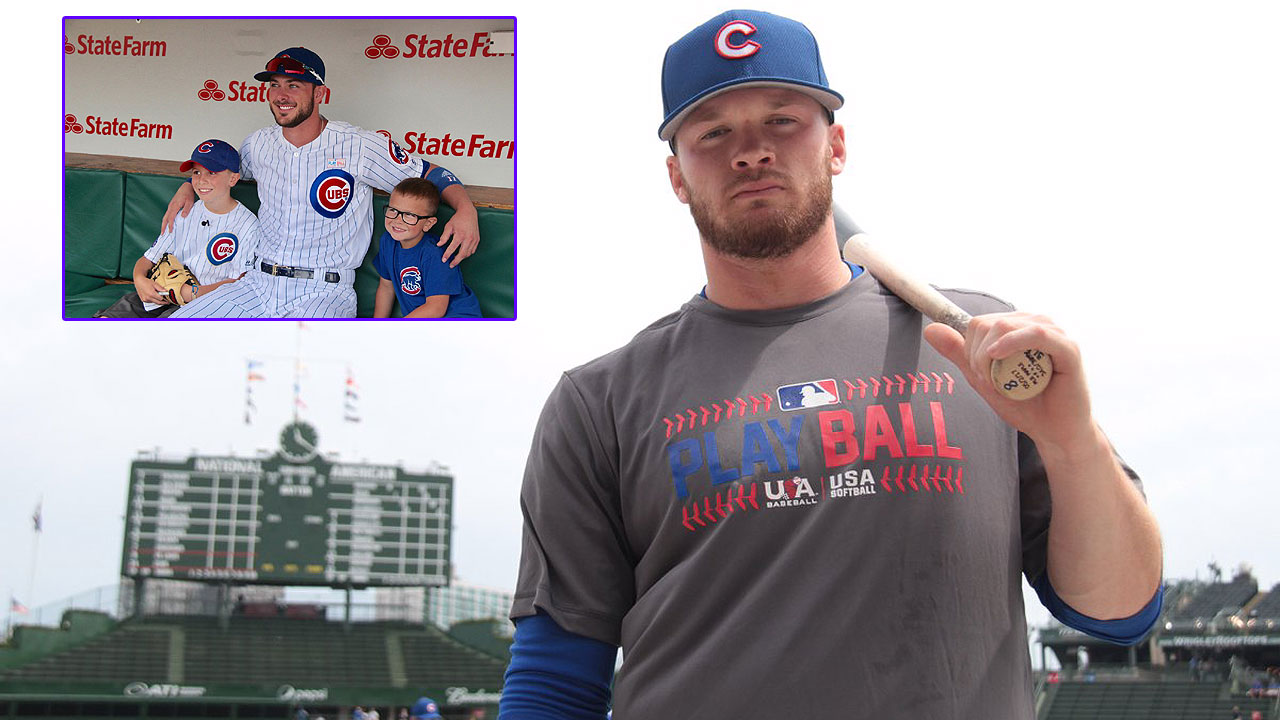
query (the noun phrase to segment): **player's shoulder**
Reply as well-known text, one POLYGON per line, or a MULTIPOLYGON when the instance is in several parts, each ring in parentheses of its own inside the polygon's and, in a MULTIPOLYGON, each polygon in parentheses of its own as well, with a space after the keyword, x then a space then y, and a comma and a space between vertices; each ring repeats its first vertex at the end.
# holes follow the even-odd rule
POLYGON ((983 291, 959 288, 949 288, 937 287, 938 291, 946 297, 950 299, 971 315, 976 315, 989 313, 1008 312, 1015 310, 1015 306, 1004 299, 983 291))
POLYGON ((665 358, 669 357, 681 342, 684 335, 685 325, 691 318, 691 307, 687 303, 681 308, 654 321, 639 332, 625 345, 569 370, 565 373, 578 384, 610 383, 619 378, 652 373, 653 368, 661 366, 665 358))

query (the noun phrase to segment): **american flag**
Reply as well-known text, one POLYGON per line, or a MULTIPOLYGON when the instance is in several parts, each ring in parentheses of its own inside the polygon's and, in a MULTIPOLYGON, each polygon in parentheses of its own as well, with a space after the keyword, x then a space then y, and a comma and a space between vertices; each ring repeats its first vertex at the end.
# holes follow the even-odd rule
POLYGON ((11 612, 21 614, 25 614, 28 612, 28 608, 17 600, 17 599, 11 596, 11 612))

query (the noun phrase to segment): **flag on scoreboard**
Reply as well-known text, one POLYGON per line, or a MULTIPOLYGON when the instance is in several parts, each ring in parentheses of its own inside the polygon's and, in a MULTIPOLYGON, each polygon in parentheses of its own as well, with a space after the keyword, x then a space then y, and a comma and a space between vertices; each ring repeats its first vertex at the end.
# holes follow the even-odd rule
POLYGON ((17 600, 17 599, 11 596, 11 605, 10 610, 12 613, 25 614, 28 612, 28 608, 17 600))
POLYGON ((34 532, 38 533, 42 531, 42 501, 37 504, 32 517, 34 532))

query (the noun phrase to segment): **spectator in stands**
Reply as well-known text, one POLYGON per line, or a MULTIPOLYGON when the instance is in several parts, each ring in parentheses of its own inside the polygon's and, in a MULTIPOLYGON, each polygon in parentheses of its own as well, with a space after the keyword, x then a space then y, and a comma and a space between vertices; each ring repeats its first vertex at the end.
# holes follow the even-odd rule
POLYGON ((438 711, 438 706, 433 700, 427 697, 420 697, 414 704, 410 711, 410 716, 411 720, 435 720, 443 718, 438 711))
POLYGON ((367 717, 364 711, 362 706, 355 706, 352 712, 352 720, 367 720, 367 717))
POLYGON ((1261 710, 1255 710, 1251 712, 1250 720, 1263 720, 1263 715, 1261 710))
POLYGON ((1233 706, 1232 713, 1232 720, 1242 720, 1242 712, 1238 706, 1233 706))

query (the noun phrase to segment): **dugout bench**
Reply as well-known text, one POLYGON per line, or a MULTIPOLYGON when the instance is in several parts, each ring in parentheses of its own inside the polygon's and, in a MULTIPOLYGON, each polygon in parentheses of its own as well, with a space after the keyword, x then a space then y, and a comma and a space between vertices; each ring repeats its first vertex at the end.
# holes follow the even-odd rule
MULTIPOLYGON (((177 167, 177 162, 136 160, 69 154, 64 169, 64 319, 87 318, 133 290, 132 266, 159 235, 163 214, 184 176, 145 172, 154 165, 177 167)), ((501 188, 468 187, 478 212, 481 241, 476 253, 460 264, 464 279, 478 297, 485 318, 515 318, 515 241, 513 191, 501 188)), ((372 265, 384 227, 383 216, 389 197, 376 191, 373 198, 374 230, 372 241, 355 281, 358 302, 357 317, 372 318, 375 294, 379 278, 372 265)), ((234 187, 231 195, 256 214, 259 207, 256 183, 243 180, 234 187)), ((442 202, 437 228, 442 228, 454 211, 442 202)))

